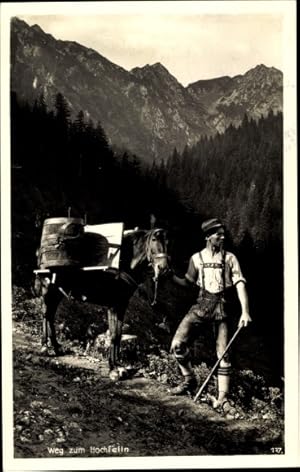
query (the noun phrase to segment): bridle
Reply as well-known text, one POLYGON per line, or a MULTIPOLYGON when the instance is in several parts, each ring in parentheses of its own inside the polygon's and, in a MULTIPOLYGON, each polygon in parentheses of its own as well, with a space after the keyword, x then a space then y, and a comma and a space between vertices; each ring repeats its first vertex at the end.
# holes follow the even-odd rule
POLYGON ((156 304, 157 300, 157 296, 158 282, 160 274, 165 272, 169 269, 168 265, 167 242, 165 235, 165 230, 160 228, 156 228, 148 232, 145 244, 146 250, 146 256, 149 263, 152 267, 154 271, 154 275, 153 279, 154 283, 154 297, 151 303, 152 306, 156 304), (157 241, 160 247, 161 251, 157 252, 153 251, 153 241, 157 241), (163 233, 163 243, 161 238, 157 238, 163 233))

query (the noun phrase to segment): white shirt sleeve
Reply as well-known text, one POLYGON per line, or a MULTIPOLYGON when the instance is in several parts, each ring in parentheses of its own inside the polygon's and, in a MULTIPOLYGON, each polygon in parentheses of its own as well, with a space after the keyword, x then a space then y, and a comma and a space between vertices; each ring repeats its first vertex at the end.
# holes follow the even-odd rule
POLYGON ((231 278, 233 285, 235 285, 239 282, 241 281, 245 283, 246 283, 246 280, 243 275, 238 260, 234 254, 230 254, 230 260, 231 278))

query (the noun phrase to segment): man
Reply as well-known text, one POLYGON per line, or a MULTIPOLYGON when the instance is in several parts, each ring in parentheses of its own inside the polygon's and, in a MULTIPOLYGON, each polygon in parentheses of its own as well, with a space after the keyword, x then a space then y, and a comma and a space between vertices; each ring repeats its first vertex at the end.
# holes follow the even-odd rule
MULTIPOLYGON (((171 344, 171 350, 174 354, 184 378, 183 382, 172 390, 173 395, 190 394, 196 393, 197 383, 192 368, 189 347, 196 338, 204 323, 208 322, 215 325, 216 341, 216 352, 219 359, 222 355, 228 343, 228 324, 227 319, 230 314, 228 310, 229 293, 234 286, 241 306, 241 314, 238 325, 247 326, 251 319, 249 312, 248 296, 245 285, 246 281, 242 274, 239 263, 235 255, 230 252, 224 250, 223 246, 225 235, 225 226, 219 219, 213 218, 204 222, 201 227, 206 241, 206 247, 201 251, 193 255, 190 259, 187 272, 182 279, 173 274, 173 281, 185 287, 191 284, 197 284, 200 288, 196 304, 192 306, 179 325, 171 344)), ((217 372, 218 378, 218 397, 212 407, 222 406, 227 399, 229 391, 230 371, 231 365, 228 352, 221 361, 217 372)))

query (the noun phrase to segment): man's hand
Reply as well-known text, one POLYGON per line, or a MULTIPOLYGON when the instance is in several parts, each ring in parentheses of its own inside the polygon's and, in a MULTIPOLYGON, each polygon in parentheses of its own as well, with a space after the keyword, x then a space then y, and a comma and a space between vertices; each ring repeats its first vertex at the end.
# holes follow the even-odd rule
POLYGON ((192 283, 188 281, 185 277, 181 278, 175 275, 175 274, 173 271, 172 278, 172 279, 174 283, 183 287, 189 287, 193 284, 192 283))
POLYGON ((238 327, 242 326, 247 327, 248 323, 250 323, 252 320, 248 312, 243 312, 239 320, 238 327))
POLYGON ((241 280, 236 286, 238 296, 241 306, 241 312, 242 312, 238 325, 238 327, 242 326, 246 327, 252 320, 249 313, 249 307, 248 296, 244 281, 243 283, 241 280))

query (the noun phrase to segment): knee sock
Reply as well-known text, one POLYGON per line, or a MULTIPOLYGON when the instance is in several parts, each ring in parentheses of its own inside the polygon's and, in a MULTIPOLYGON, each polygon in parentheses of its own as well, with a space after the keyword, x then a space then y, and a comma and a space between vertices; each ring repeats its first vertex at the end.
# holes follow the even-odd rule
POLYGON ((229 392, 230 377, 231 367, 219 367, 218 372, 217 370, 218 378, 218 400, 222 400, 226 398, 229 392))

